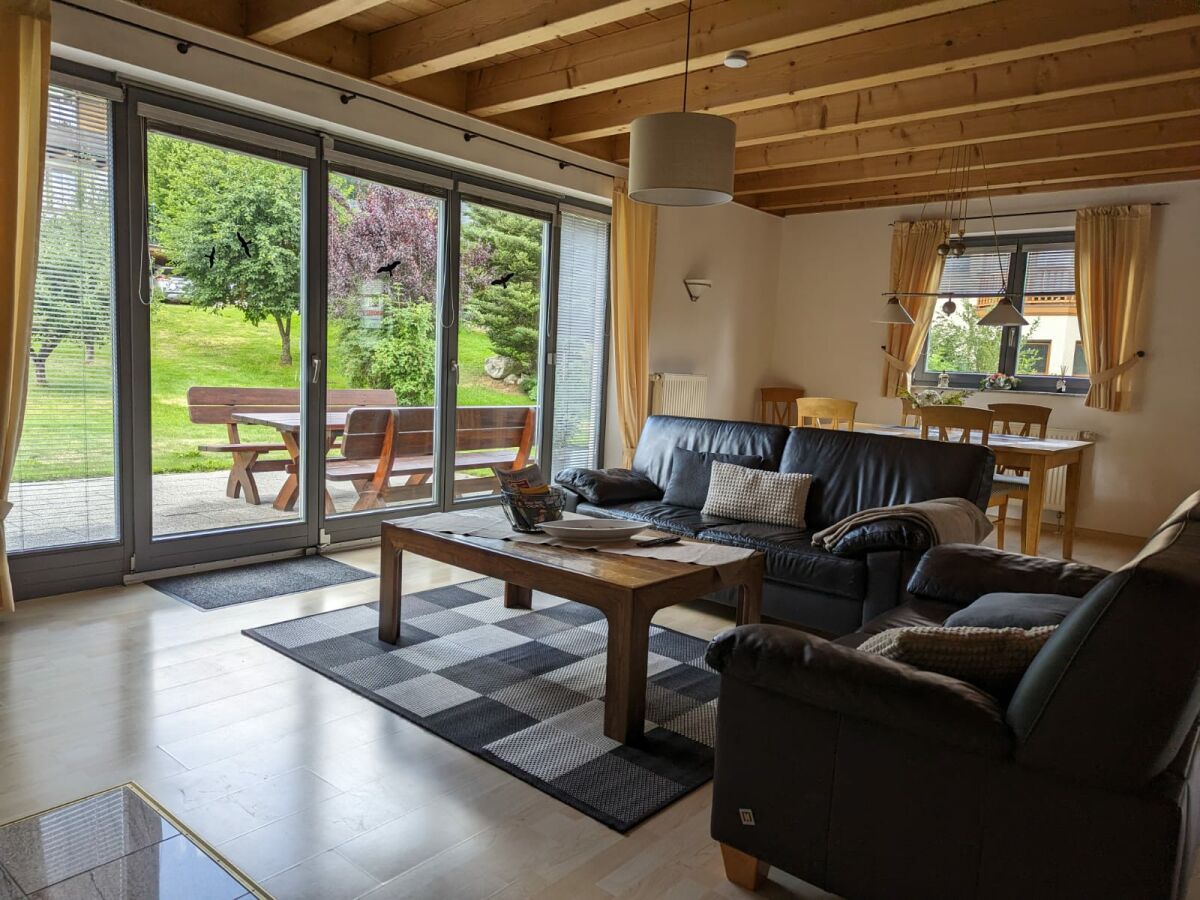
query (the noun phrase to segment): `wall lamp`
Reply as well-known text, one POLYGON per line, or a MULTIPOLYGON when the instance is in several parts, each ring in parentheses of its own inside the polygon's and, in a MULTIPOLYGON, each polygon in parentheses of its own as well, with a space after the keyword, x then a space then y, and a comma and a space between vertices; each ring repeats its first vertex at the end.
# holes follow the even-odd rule
POLYGON ((684 279, 684 284, 691 301, 696 302, 706 291, 712 287, 712 281, 704 279, 684 279))

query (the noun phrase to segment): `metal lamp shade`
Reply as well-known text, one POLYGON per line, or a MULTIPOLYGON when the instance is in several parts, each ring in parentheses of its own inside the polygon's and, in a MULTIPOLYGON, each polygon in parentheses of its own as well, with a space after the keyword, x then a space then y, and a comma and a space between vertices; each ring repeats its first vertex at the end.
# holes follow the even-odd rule
POLYGON ((1029 323, 1013 305, 1008 297, 1003 297, 978 323, 983 326, 1027 326, 1029 323))
POLYGON ((672 112, 648 115, 636 119, 632 122, 628 195, 638 202, 668 206, 705 206, 728 202, 733 198, 735 141, 736 129, 734 122, 724 117, 700 113, 672 112))
POLYGON ((913 325, 914 321, 901 304, 898 297, 892 296, 888 300, 883 311, 872 321, 879 324, 913 325))

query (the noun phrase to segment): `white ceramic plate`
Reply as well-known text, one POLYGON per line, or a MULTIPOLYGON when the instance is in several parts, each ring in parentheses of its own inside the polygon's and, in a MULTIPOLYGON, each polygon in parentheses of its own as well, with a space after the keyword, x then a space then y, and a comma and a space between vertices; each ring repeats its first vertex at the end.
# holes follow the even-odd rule
POLYGON ((543 532, 559 539, 598 543, 624 541, 645 530, 648 525, 608 519, 588 518, 565 520, 541 523, 540 527, 543 532))

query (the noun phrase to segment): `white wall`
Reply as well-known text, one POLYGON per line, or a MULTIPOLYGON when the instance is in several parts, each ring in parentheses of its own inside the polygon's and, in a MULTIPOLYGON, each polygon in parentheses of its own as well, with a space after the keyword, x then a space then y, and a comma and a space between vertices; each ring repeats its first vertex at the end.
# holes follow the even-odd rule
MULTIPOLYGON (((691 209, 663 207, 659 209, 655 283, 651 310, 650 371, 708 375, 707 415, 714 418, 755 419, 758 390, 767 378, 779 264, 780 218, 737 204, 691 209), (682 282, 688 277, 711 280, 714 285, 696 302, 691 301, 682 282)), ((613 389, 610 385, 604 464, 619 465, 621 456, 613 389)))
MULTIPOLYGON (((1171 205, 1154 209, 1153 249, 1142 343, 1148 357, 1138 365, 1135 409, 1118 414, 1084 408, 1082 398, 1026 394, 1010 398, 1053 407, 1051 426, 1092 430, 1101 436, 1085 468, 1078 524, 1082 527, 1143 536, 1155 527, 1184 496, 1200 487, 1200 267, 1200 182, 1191 181, 1123 188, 995 198, 996 212, 1063 209, 1097 204, 1166 201, 1171 205)), ((860 421, 897 422, 898 400, 881 398, 883 326, 869 323, 888 286, 891 220, 917 217, 919 207, 877 209, 790 217, 781 223, 779 283, 771 325, 771 382, 800 384, 812 395, 857 399, 860 421)), ((1001 219, 1003 229, 1026 231, 1073 225, 1072 213, 1001 219)), ((976 394, 971 405, 984 405, 991 396, 976 394)))

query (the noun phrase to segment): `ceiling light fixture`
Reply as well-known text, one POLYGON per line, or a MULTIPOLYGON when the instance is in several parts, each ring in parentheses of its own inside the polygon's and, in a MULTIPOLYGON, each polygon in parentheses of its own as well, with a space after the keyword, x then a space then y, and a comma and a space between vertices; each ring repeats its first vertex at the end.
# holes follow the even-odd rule
POLYGON ((632 122, 628 192, 631 199, 639 202, 667 206, 705 206, 730 202, 733 196, 736 128, 732 120, 721 116, 687 111, 687 93, 689 69, 692 4, 689 0, 685 49, 682 111, 653 114, 639 117, 632 122))
POLYGON ((748 50, 739 49, 729 51, 725 58, 723 63, 725 67, 732 69, 740 69, 748 67, 750 54, 748 50))

